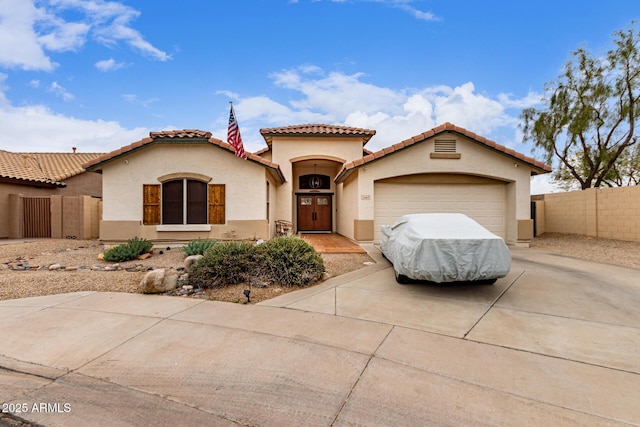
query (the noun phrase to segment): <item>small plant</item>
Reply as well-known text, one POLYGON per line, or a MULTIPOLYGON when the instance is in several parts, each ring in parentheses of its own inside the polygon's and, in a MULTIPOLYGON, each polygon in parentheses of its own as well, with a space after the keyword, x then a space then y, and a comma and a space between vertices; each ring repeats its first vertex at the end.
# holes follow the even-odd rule
POLYGON ((142 238, 135 237, 128 240, 127 243, 137 255, 136 258, 141 255, 150 251, 153 247, 153 243, 146 239, 142 238))
POLYGON ((183 247, 181 249, 185 257, 196 255, 204 255, 206 251, 216 244, 216 241, 209 239, 205 239, 203 240, 199 239, 195 241, 190 241, 183 247))
POLYGON ((295 237, 276 237, 258 246, 259 262, 259 275, 265 281, 285 286, 307 286, 319 280, 325 270, 322 258, 309 243, 302 239, 295 237))
POLYGON ((255 271, 256 267, 256 250, 253 243, 240 241, 241 242, 233 242, 219 243, 214 245, 205 252, 203 258, 194 266, 189 278, 190 284, 204 288, 218 287, 240 283, 248 281, 255 271))
POLYGON ((141 255, 150 251, 153 245, 153 243, 143 238, 133 237, 135 238, 130 239, 124 244, 118 245, 104 252, 104 258, 105 260, 113 262, 122 262, 138 258, 141 255))

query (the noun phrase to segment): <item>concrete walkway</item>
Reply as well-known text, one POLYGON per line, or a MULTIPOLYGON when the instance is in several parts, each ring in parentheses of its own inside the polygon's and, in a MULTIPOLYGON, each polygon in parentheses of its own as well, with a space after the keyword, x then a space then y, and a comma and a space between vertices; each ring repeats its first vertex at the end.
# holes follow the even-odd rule
POLYGON ((367 248, 378 264, 330 280, 320 285, 253 306, 159 296, 86 292, 0 302, 0 403, 21 418, 47 426, 158 425, 365 426, 480 425, 537 426, 556 425, 640 425, 640 271, 545 254, 532 249, 512 248, 512 272, 494 285, 460 286, 396 285, 391 267, 372 246, 367 248))

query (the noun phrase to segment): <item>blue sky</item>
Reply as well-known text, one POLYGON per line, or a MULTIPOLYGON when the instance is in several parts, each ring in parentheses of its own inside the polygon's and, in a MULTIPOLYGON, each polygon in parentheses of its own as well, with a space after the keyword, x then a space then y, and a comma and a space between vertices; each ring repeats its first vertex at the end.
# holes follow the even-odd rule
MULTIPOLYGON (((581 46, 598 55, 612 47, 612 34, 640 18, 640 3, 636 0, 581 1, 567 0, 543 1, 329 0, 144 1, 60 0, 0 0, 0 149, 12 151, 57 151, 108 152, 147 136, 150 131, 182 128, 209 130, 218 138, 226 141, 229 101, 233 101, 246 149, 253 152, 265 146, 259 128, 309 123, 337 124, 375 129, 377 134, 366 147, 374 151, 427 130, 448 121, 536 158, 531 146, 523 143, 519 127, 521 109, 539 103, 545 84, 558 76, 571 51, 581 46)), ((549 190, 546 180, 534 181, 533 193, 549 190)))

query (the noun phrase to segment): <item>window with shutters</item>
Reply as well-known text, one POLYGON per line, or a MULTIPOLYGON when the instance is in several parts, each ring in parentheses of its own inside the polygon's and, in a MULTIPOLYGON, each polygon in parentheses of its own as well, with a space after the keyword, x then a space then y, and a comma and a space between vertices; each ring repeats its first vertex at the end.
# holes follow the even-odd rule
POLYGON ((225 184, 207 184, 201 181, 190 179, 176 179, 164 182, 160 185, 154 184, 143 186, 143 224, 148 225, 221 224, 225 224, 225 184))

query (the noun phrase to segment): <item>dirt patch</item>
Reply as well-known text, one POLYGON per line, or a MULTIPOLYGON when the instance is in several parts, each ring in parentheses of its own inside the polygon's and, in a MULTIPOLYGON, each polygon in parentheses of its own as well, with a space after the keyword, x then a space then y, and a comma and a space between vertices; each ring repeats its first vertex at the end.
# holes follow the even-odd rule
MULTIPOLYGON (((184 257, 179 248, 154 248, 152 256, 146 259, 120 263, 118 271, 103 271, 115 264, 97 258, 104 250, 103 245, 96 241, 66 240, 49 239, 22 243, 0 244, 0 300, 30 297, 82 291, 119 292, 139 293, 139 285, 147 270, 157 268, 172 268, 177 270, 183 266, 184 257), (54 272, 47 269, 55 263, 62 267, 54 272), (18 270, 12 269, 18 264, 27 270, 18 270)), ((250 303, 257 303, 301 288, 298 287, 284 287, 276 286, 260 288, 246 284, 239 284, 206 291, 197 297, 220 301, 243 303, 248 302, 243 290, 250 290, 250 303)), ((337 276, 366 266, 365 262, 369 263, 374 261, 366 254, 322 254, 327 274, 325 278, 337 276)))

